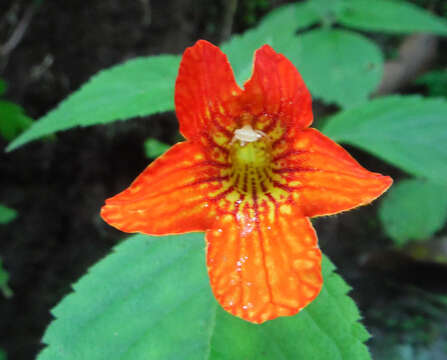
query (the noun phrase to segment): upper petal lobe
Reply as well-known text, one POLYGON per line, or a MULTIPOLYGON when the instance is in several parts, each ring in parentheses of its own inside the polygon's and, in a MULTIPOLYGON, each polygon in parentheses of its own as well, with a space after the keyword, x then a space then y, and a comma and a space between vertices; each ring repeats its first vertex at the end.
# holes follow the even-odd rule
POLYGON ((233 72, 225 54, 217 47, 204 40, 200 40, 196 44, 185 51, 181 63, 175 89, 175 100, 176 112, 180 126, 180 131, 188 140, 196 140, 206 135, 220 138, 222 143, 230 141, 236 125, 236 119, 239 115, 238 96, 242 91, 235 81, 233 72))
MULTIPOLYGON (((285 133, 285 131, 290 133, 297 129, 299 130, 309 126, 313 121, 311 96, 301 76, 294 65, 285 57, 281 54, 277 53, 268 45, 265 45, 255 52, 254 68, 252 77, 246 82, 243 97, 244 110, 255 117, 256 121, 256 128, 265 132, 270 135, 280 125, 285 133)), ((277 134, 273 134, 274 139, 277 134)))
POLYGON ((140 232, 152 235, 156 235, 180 233, 195 231, 204 231, 210 228, 216 215, 209 201, 209 193, 217 191, 222 188, 222 180, 221 167, 209 160, 198 145, 190 142, 184 142, 174 146, 163 155, 147 167, 127 189, 115 196, 106 200, 106 204, 101 211, 101 215, 107 223, 125 232, 140 232))

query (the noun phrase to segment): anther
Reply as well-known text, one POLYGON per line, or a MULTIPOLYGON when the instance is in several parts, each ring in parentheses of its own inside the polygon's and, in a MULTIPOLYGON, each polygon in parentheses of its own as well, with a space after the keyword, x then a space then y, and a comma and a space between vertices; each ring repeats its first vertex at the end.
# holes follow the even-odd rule
POLYGON ((241 128, 235 130, 233 139, 232 140, 230 144, 234 143, 236 140, 239 141, 241 146, 245 146, 248 143, 250 143, 258 140, 263 137, 264 137, 268 136, 263 132, 259 130, 255 130, 250 126, 252 125, 245 125, 241 128))

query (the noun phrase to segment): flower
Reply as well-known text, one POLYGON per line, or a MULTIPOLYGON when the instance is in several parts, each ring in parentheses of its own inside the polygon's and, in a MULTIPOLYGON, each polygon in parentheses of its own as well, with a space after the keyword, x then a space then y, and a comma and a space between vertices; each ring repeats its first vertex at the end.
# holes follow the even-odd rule
POLYGON ((253 74, 242 89, 236 84, 232 70, 226 57, 218 48, 206 41, 201 40, 184 52, 175 88, 175 104, 181 132, 187 140, 174 146, 146 168, 126 190, 107 200, 100 213, 106 222, 122 231, 161 235, 200 231, 206 231, 206 258, 211 287, 216 298, 223 308, 234 315, 254 323, 295 314, 317 297, 322 286, 321 257, 316 234, 308 217, 333 214, 367 204, 387 190, 393 181, 390 177, 368 171, 357 163, 344 149, 318 131, 309 127, 313 120, 310 95, 299 73, 289 60, 266 44, 256 51, 253 74))

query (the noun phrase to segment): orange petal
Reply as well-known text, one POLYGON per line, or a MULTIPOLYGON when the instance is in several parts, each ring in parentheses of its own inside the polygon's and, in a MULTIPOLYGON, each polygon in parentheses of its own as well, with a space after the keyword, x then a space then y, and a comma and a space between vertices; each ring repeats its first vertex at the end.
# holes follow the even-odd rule
POLYGON ((222 176, 222 169, 226 166, 207 160, 199 145, 189 142, 184 142, 176 145, 147 167, 126 190, 107 200, 101 211, 102 218, 111 225, 125 232, 140 232, 153 235, 181 233, 195 231, 203 231, 209 228, 217 215, 210 205, 208 193, 220 190, 225 176, 222 176))
POLYGON ((294 129, 301 129, 309 126, 313 120, 311 96, 301 76, 293 64, 285 57, 281 54, 276 53, 268 44, 263 46, 255 52, 254 71, 251 79, 246 82, 243 97, 247 112, 257 117, 255 125, 257 129, 261 130, 269 134, 274 131, 277 125, 281 125, 284 133, 289 132, 294 129))
POLYGON ((247 321, 259 323, 281 316, 289 316, 297 313, 318 295, 322 285, 321 264, 321 253, 318 247, 316 234, 309 220, 302 217, 296 217, 286 204, 284 209, 280 206, 274 219, 262 221, 245 215, 224 215, 219 221, 219 227, 206 233, 207 247, 207 263, 211 286, 216 299, 226 311, 247 321))
POLYGON ((274 160, 275 166, 274 173, 282 178, 283 183, 287 183, 287 188, 293 192, 293 198, 300 207, 303 215, 309 217, 333 214, 370 203, 388 189, 392 183, 392 178, 366 170, 355 160, 343 148, 315 129, 306 129, 298 133, 293 144, 275 156, 274 160))
POLYGON ((190 47, 184 52, 180 66, 175 89, 175 102, 176 112, 180 125, 180 131, 188 140, 194 140, 204 135, 216 137, 217 141, 230 141, 233 135, 232 133, 236 126, 235 120, 239 115, 239 111, 237 97, 242 91, 235 81, 233 72, 225 54, 221 52, 219 48, 204 40, 199 40, 194 46, 190 47))

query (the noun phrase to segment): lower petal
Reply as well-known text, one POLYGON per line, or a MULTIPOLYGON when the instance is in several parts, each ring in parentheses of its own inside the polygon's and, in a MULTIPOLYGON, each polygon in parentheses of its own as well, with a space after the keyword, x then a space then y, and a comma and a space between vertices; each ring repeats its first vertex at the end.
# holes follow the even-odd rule
POLYGON ((310 222, 307 218, 293 216, 288 205, 283 209, 279 208, 274 219, 260 223, 256 221, 252 222, 250 217, 229 215, 224 215, 219 221, 219 228, 206 232, 207 250, 207 264, 212 290, 217 300, 225 310, 247 321, 259 323, 281 316, 289 316, 297 313, 318 295, 322 286, 321 263, 321 253, 318 247, 316 234, 310 222))
POLYGON ((222 188, 222 169, 225 164, 215 164, 208 160, 199 146, 190 142, 184 142, 174 146, 163 155, 147 167, 127 189, 115 196, 106 200, 106 204, 101 210, 101 216, 109 224, 125 232, 140 232, 152 235, 161 235, 181 233, 193 231, 204 231, 210 227, 216 215, 213 209, 208 195, 222 188))

